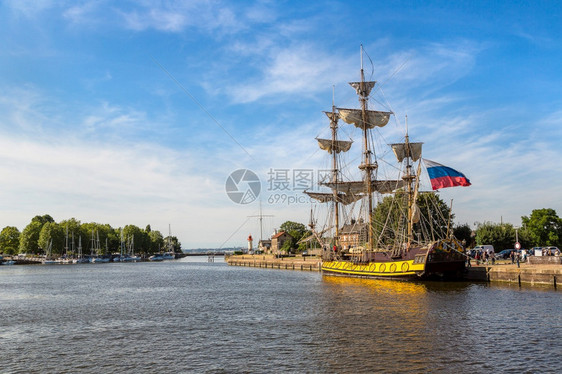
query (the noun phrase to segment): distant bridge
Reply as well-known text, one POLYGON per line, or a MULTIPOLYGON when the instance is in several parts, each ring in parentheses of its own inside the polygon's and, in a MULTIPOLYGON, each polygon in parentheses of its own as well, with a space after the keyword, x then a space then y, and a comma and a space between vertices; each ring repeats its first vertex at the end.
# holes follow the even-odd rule
POLYGON ((225 254, 225 252, 214 251, 210 251, 208 252, 198 252, 188 253, 184 252, 182 256, 224 256, 225 254))

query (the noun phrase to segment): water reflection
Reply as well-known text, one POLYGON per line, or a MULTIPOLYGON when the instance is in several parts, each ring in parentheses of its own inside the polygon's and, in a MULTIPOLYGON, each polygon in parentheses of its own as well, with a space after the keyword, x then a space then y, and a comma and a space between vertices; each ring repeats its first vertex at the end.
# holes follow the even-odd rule
POLYGON ((331 327, 321 339, 347 348, 340 352, 333 352, 335 360, 331 362, 331 370, 346 371, 344 364, 357 363, 357 371, 397 372, 404 371, 420 372, 426 369, 427 357, 420 348, 428 346, 431 342, 431 335, 427 334, 427 316, 430 312, 430 304, 427 299, 428 291, 426 284, 391 280, 382 280, 326 276, 322 277, 324 293, 323 307, 327 314, 333 317, 330 322, 331 327), (408 359, 404 360, 406 354, 408 359))
POLYGON ((370 290, 374 293, 389 293, 395 295, 421 295, 426 293, 427 291, 426 285, 422 283, 420 284, 413 282, 384 279, 372 279, 334 276, 324 276, 323 280, 326 284, 339 285, 345 287, 363 287, 370 290))
POLYGON ((344 345, 354 354, 350 356, 336 351, 330 369, 337 371, 347 371, 341 362, 362 362, 359 371, 388 372, 485 372, 497 369, 512 372, 549 371, 560 364, 552 362, 543 342, 548 341, 555 345, 554 340, 562 338, 562 317, 552 308, 562 307, 562 300, 554 298, 556 292, 545 293, 537 292, 531 288, 521 289, 503 285, 478 284, 463 282, 446 283, 442 282, 427 282, 423 283, 324 276, 322 280, 325 299, 323 307, 333 318, 330 323, 334 327, 320 339, 344 345), (512 355, 507 361, 502 348, 507 346, 512 355), (550 333, 548 327, 559 326, 550 333))

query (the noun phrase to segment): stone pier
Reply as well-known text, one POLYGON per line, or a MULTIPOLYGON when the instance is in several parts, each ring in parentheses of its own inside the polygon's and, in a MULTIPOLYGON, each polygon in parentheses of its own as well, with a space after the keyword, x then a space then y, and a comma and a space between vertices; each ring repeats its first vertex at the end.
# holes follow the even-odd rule
POLYGON ((550 285, 555 288, 562 287, 562 265, 558 264, 536 264, 530 263, 523 263, 518 266, 514 264, 486 265, 475 266, 468 268, 465 278, 466 280, 492 282, 501 282, 536 285, 550 285))

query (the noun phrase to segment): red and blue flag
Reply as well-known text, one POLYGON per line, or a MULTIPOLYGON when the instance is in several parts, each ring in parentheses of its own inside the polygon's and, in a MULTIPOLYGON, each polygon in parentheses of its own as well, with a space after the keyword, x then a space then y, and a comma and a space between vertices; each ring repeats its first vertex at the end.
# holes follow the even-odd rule
POLYGON ((427 170, 433 190, 436 190, 442 188, 460 186, 470 186, 471 184, 464 174, 456 170, 433 161, 425 159, 423 159, 426 166, 427 170))

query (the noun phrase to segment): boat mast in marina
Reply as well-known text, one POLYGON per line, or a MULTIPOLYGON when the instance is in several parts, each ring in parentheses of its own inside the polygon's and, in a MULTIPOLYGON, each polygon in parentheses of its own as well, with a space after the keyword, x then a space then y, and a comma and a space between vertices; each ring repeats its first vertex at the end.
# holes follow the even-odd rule
POLYGON ((65 241, 64 256, 68 257, 69 255, 69 244, 68 229, 68 225, 66 225, 66 232, 65 241))
POLYGON ((262 206, 261 201, 260 199, 259 206, 259 214, 257 215, 252 215, 247 217, 252 218, 254 218, 255 217, 259 219, 260 231, 260 243, 263 239, 263 218, 266 217, 275 217, 272 215, 264 215, 262 212, 262 206))
POLYGON ((121 227, 120 232, 120 257, 124 257, 126 252, 125 248, 125 244, 123 234, 123 230, 121 227))

